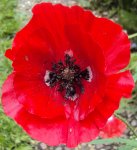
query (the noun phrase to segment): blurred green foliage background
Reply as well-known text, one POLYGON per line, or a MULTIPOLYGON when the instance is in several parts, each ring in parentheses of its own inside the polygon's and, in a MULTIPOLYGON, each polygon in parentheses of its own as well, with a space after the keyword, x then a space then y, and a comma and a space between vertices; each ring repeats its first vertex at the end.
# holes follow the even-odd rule
MULTIPOLYGON (((11 47, 13 37, 18 30, 20 26, 19 16, 18 15, 16 11, 17 5, 17 0, 0 0, 0 88, 7 76, 11 71, 11 64, 9 60, 4 57, 4 54, 6 49, 11 47)), ((28 135, 23 132, 21 128, 16 125, 16 123, 4 115, 2 108, 0 105, 0 150, 32 150, 34 143, 28 135)))
MULTIPOLYGON (((18 0, 0 0, 0 88, 7 76, 11 71, 11 63, 4 56, 5 51, 6 49, 11 47, 12 40, 15 34, 20 28, 22 25, 23 20, 18 13, 17 9, 18 5, 18 0)), ((137 0, 101 0, 103 1, 97 0, 76 0, 80 5, 84 7, 95 11, 98 15, 107 17, 113 19, 121 24, 128 33, 131 34, 137 32, 137 0)), ((2 107, 0 105, 0 150, 31 150, 36 146, 37 142, 31 139, 28 135, 24 133, 21 128, 16 125, 16 123, 7 117, 3 113, 2 107)), ((132 99, 131 99, 127 101, 123 100, 121 104, 121 106, 118 112, 120 113, 124 110, 131 111, 135 113, 137 116, 137 85, 134 91, 132 99)), ((137 83, 137 45, 136 47, 137 42, 137 38, 133 38, 131 43, 134 43, 134 47, 132 49, 134 53, 131 54, 131 61, 128 67, 130 68, 134 77, 135 82, 137 83)))

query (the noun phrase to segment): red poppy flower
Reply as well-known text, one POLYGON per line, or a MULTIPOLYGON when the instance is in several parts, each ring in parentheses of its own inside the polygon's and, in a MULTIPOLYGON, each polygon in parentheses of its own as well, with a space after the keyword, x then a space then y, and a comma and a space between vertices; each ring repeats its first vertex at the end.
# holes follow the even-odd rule
POLYGON ((105 18, 97 18, 89 10, 83 10, 80 6, 67 7, 60 4, 54 5, 50 3, 42 3, 36 5, 33 9, 33 16, 29 23, 20 31, 17 33, 13 42, 12 49, 6 50, 6 56, 12 61, 13 71, 9 76, 5 82, 2 89, 2 102, 5 113, 12 118, 33 138, 53 146, 54 145, 65 144, 69 147, 76 147, 79 143, 91 141, 96 138, 108 119, 114 112, 118 108, 121 97, 130 97, 134 84, 132 77, 129 71, 119 71, 128 65, 130 56, 130 43, 126 34, 122 30, 121 26, 105 18))
POLYGON ((112 116, 108 119, 107 123, 100 133, 100 136, 103 138, 109 138, 118 137, 122 136, 122 135, 126 129, 126 125, 120 120, 113 116, 112 116))

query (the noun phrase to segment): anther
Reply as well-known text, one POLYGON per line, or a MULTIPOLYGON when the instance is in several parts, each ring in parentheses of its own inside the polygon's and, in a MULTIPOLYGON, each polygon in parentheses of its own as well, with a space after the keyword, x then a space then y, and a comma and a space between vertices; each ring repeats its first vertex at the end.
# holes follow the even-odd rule
POLYGON ((84 87, 82 83, 82 81, 83 79, 89 81, 87 82, 91 82, 93 76, 92 73, 91 68, 88 66, 85 70, 81 70, 81 69, 76 63, 75 65, 76 60, 72 58, 73 54, 72 56, 67 53, 66 52, 64 63, 61 61, 60 61, 57 63, 53 63, 52 66, 52 71, 47 70, 45 75, 44 78, 46 85, 52 87, 57 86, 57 91, 62 92, 64 93, 64 97, 69 100, 74 101, 78 98, 79 94, 81 93, 84 93, 84 87), (80 93, 79 92, 77 91, 80 91, 80 93))

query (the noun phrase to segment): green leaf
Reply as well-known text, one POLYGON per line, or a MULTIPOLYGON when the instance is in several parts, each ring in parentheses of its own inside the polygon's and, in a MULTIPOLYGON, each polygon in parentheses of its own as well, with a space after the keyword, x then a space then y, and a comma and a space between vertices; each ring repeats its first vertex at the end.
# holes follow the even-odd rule
POLYGON ((120 10, 120 14, 119 18, 120 16, 119 20, 120 22, 124 27, 124 28, 132 32, 136 32, 137 30, 137 19, 136 15, 137 17, 136 13, 127 11, 125 10, 120 10))
POLYGON ((22 145, 14 149, 17 150, 32 150, 32 147, 28 146, 30 145, 26 146, 22 145))
POLYGON ((137 147, 137 141, 135 140, 126 139, 122 138, 112 138, 108 139, 98 139, 91 142, 89 143, 94 144, 105 144, 118 143, 125 144, 130 146, 137 147))
POLYGON ((117 149, 120 150, 133 150, 135 148, 133 146, 125 145, 123 146, 121 146, 117 149))
POLYGON ((87 0, 78 0, 78 1, 82 7, 90 7, 90 2, 87 0))

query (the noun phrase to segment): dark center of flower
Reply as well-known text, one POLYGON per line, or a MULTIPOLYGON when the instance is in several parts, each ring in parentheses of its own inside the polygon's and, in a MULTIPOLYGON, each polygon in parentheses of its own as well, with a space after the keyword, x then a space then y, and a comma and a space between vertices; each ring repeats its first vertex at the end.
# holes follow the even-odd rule
POLYGON ((87 69, 81 70, 80 66, 76 64, 76 60, 68 54, 66 54, 65 57, 64 63, 61 61, 57 62, 59 63, 53 63, 51 71, 48 71, 47 69, 44 79, 46 84, 51 87, 57 86, 57 89, 58 91, 63 93, 65 98, 73 101, 78 97, 79 93, 83 93, 84 92, 84 88, 82 82, 83 79, 89 81, 90 83, 92 76, 92 75, 90 67, 85 68, 87 69))

